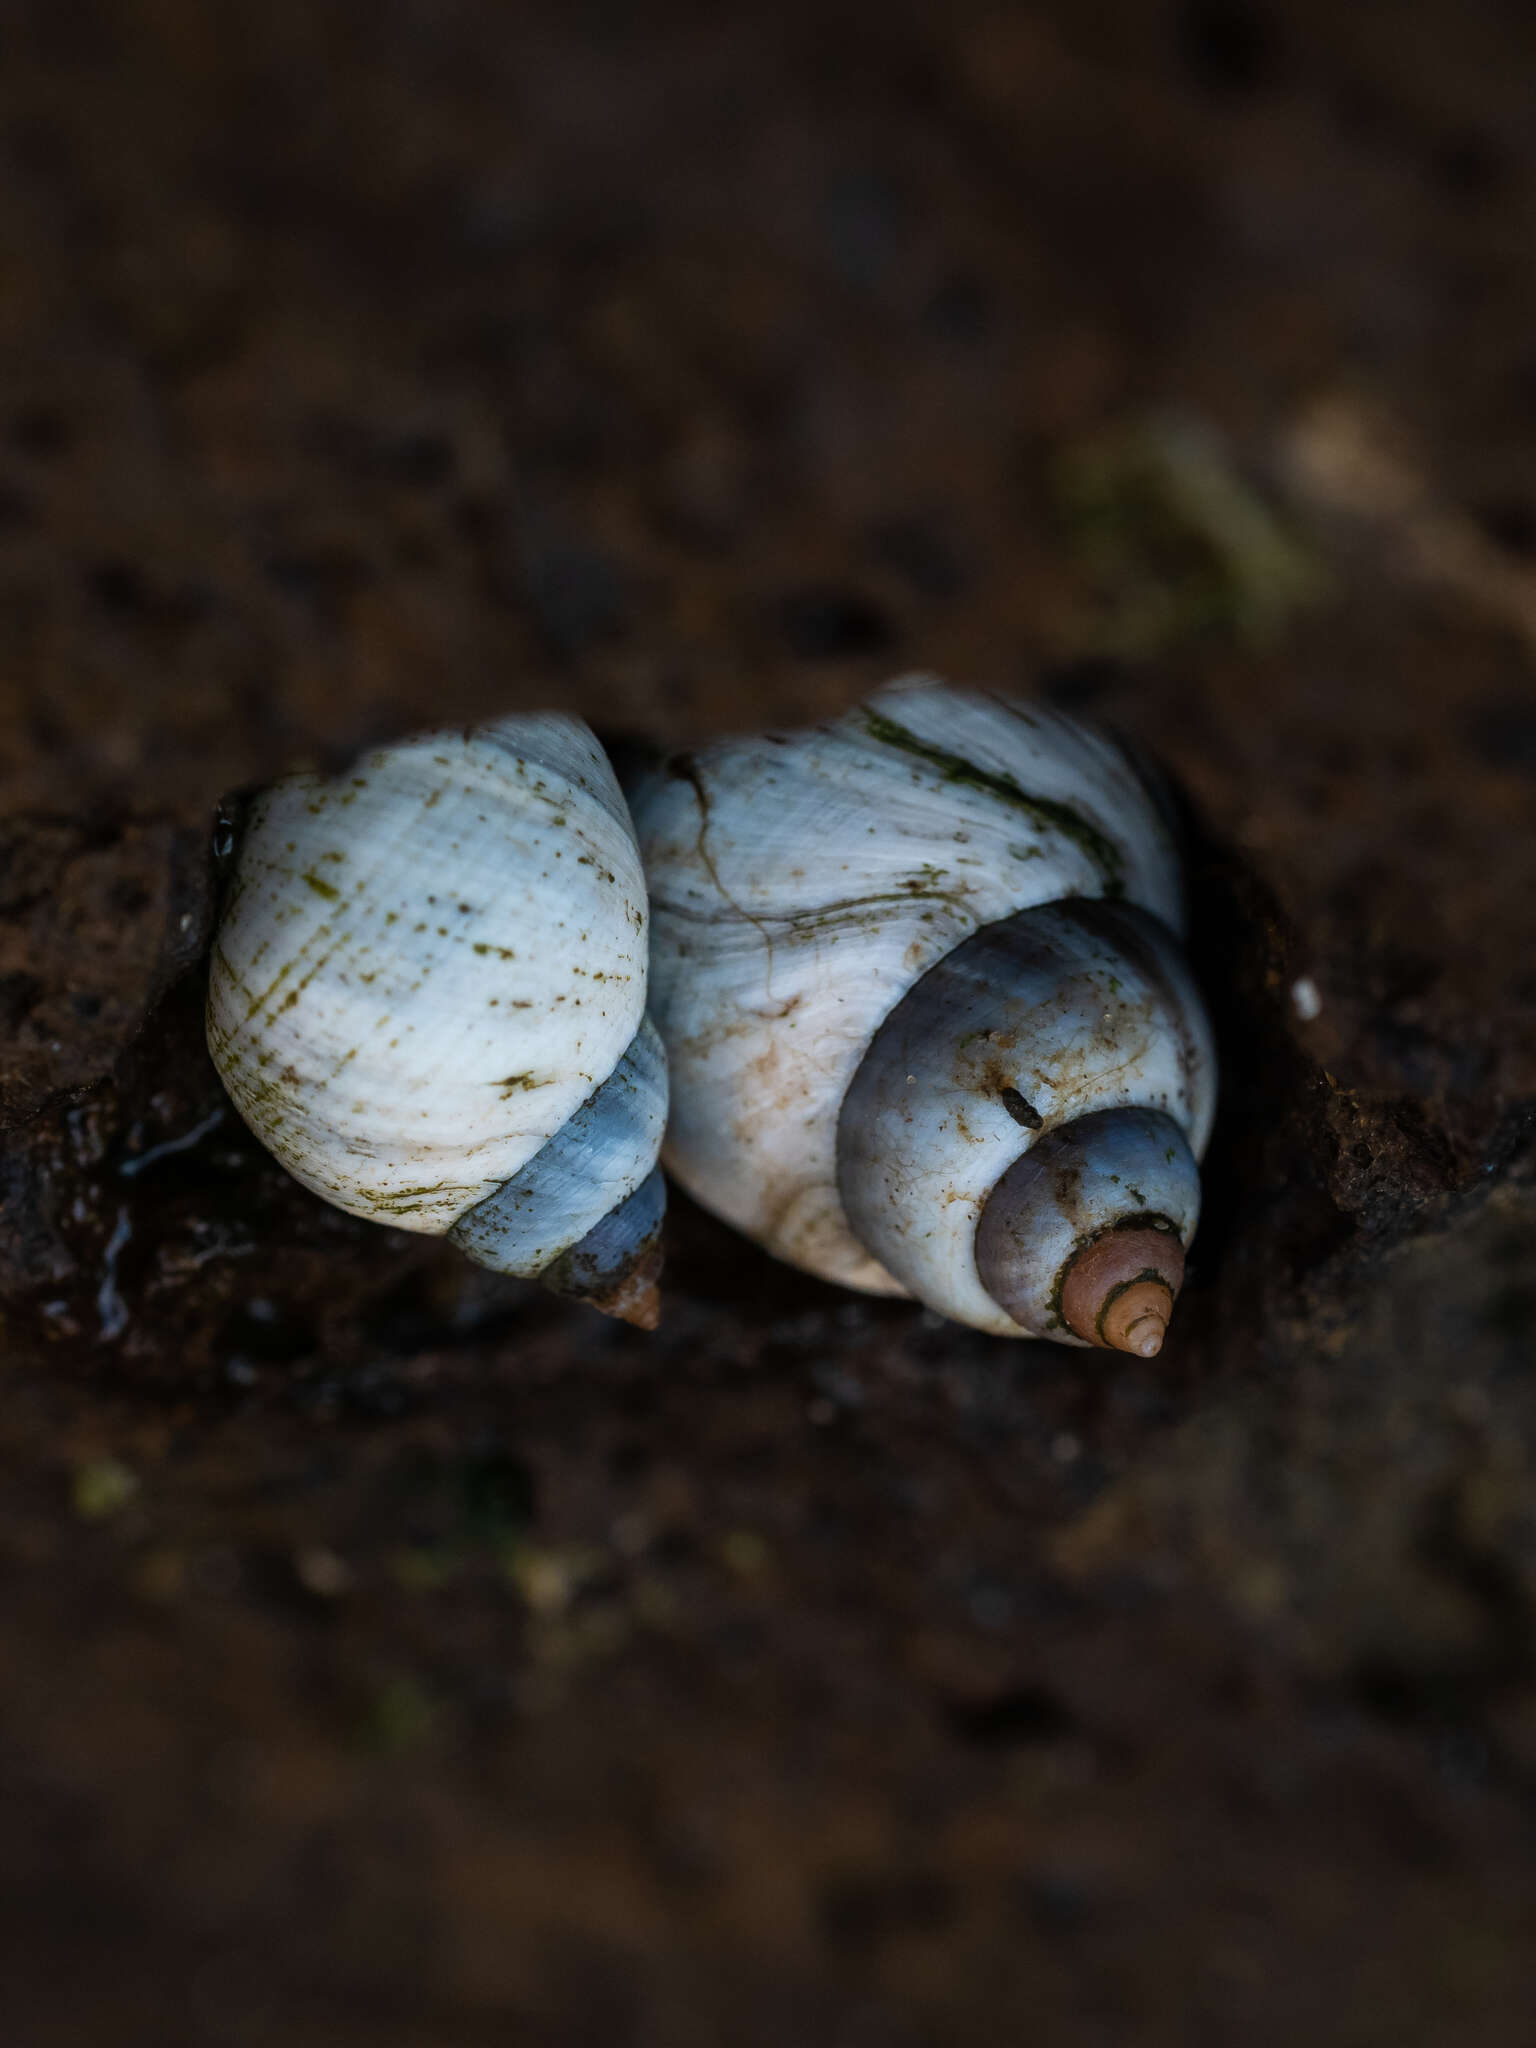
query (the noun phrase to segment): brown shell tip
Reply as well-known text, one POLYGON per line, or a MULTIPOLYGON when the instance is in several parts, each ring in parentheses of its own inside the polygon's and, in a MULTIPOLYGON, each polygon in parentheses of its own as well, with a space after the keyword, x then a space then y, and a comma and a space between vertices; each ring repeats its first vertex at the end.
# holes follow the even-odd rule
POLYGON ((1155 1356, 1160 1351, 1173 1305, 1172 1290, 1161 1281, 1142 1280, 1132 1284, 1107 1304, 1099 1319, 1102 1341, 1110 1347, 1145 1357, 1155 1356))
POLYGON ((632 1282, 617 1295, 607 1301, 595 1303, 603 1312, 616 1317, 637 1328, 652 1332, 659 1326, 661 1297, 658 1282, 654 1278, 646 1282, 632 1282))
POLYGON ((621 1261, 611 1266, 599 1257, 585 1256, 581 1245, 561 1257, 538 1276, 543 1285, 560 1296, 579 1301, 601 1313, 648 1331, 658 1327, 661 1307, 660 1280, 665 1260, 659 1228, 621 1261))
POLYGON ((1079 1249, 1068 1263, 1061 1287, 1061 1313, 1074 1334, 1093 1345, 1151 1359, 1160 1352, 1184 1272, 1184 1252, 1178 1238, 1169 1231, 1134 1227, 1107 1230, 1079 1249))
POLYGON ((647 1331, 657 1329, 660 1320, 661 1296, 659 1282, 663 1263, 659 1245, 655 1246, 606 1293, 584 1295, 587 1304, 605 1314, 647 1331))

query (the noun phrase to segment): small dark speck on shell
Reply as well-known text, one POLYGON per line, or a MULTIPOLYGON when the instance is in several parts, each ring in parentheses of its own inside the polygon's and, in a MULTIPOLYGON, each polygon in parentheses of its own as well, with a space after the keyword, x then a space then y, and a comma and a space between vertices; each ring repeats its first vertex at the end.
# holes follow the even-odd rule
POLYGON ((1020 1126, 1033 1130, 1040 1130, 1043 1126, 1043 1118, 1016 1087, 1006 1086, 1000 1090, 1000 1098, 1010 1117, 1020 1126))

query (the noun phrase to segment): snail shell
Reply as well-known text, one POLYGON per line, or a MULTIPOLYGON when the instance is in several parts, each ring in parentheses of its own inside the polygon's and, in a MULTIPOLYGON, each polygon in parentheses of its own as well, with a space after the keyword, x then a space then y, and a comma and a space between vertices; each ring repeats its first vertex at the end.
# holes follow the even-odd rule
POLYGON ((429 733, 365 755, 340 777, 295 773, 255 797, 245 818, 211 961, 207 1014, 209 1051, 242 1118, 298 1181, 348 1213, 455 1240, 471 1258, 500 1272, 532 1276, 647 1326, 654 1321, 662 1192, 655 1164, 668 1103, 665 1058, 646 1011, 648 912, 633 826, 605 754, 580 720, 544 714, 507 718, 478 729, 429 733))
POLYGON ((1181 953, 1181 880, 1171 830, 1138 770, 1113 740, 1031 704, 916 678, 890 687, 844 717, 807 731, 728 739, 670 763, 633 794, 652 902, 652 1007, 667 1048, 673 1098, 664 1161, 694 1197, 780 1256, 818 1275, 867 1292, 908 1295, 981 1330, 1156 1351, 1199 1214, 1198 1167, 1214 1109, 1214 1054, 1208 1023, 1181 953))

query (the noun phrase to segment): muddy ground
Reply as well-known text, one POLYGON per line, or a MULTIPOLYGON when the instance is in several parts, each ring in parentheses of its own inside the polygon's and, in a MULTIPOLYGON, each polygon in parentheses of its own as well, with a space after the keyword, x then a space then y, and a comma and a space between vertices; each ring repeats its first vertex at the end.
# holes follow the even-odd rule
POLYGON ((1536 1989, 1536 689, 1535 26, 1515 0, 1133 4, 572 8, 476 0, 11 0, 0 35, 0 1986, 17 2048, 534 2048, 955 2048, 964 2043, 1525 2043, 1536 1989), (1206 1220, 1175 1336, 1153 1366, 982 1339, 797 1278, 677 1201, 664 1326, 651 1338, 325 1209, 284 1178, 232 1117, 200 1045, 211 807, 221 792, 431 720, 562 703, 617 737, 670 739, 829 710, 911 664, 1028 690, 1113 721, 1157 750, 1188 802, 1199 964, 1221 1023, 1227 1081, 1206 1220))

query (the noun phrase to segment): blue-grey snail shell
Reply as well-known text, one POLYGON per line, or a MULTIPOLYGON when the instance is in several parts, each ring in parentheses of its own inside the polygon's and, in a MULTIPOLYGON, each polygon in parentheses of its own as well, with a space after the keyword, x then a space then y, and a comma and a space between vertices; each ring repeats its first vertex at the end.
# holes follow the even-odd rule
POLYGON ((652 905, 651 1005, 670 1063, 672 1108, 663 1161, 693 1197, 787 1261, 858 1290, 913 1296, 941 1314, 997 1335, 1048 1337, 1153 1355, 1160 1346, 1200 1211, 1199 1170, 1215 1107, 1215 1055, 1210 1027, 1184 958, 1181 868, 1167 818, 1132 761, 1112 739, 1029 702, 915 678, 889 687, 847 715, 809 730, 728 738, 672 761, 631 792, 652 905))
POLYGON ((648 915, 643 873, 630 817, 606 756, 585 724, 561 714, 535 714, 420 736, 366 754, 341 776, 294 773, 257 795, 244 818, 211 961, 206 1024, 211 1055, 242 1118, 297 1180, 343 1210, 409 1231, 448 1236, 474 1260, 499 1272, 532 1277, 648 1328, 655 1323, 663 1193, 656 1162, 667 1111, 666 1056, 646 1016, 648 915))

